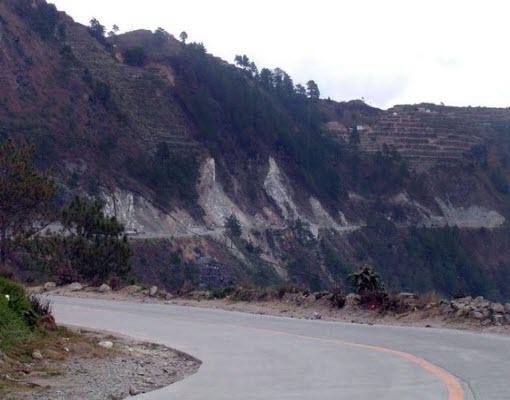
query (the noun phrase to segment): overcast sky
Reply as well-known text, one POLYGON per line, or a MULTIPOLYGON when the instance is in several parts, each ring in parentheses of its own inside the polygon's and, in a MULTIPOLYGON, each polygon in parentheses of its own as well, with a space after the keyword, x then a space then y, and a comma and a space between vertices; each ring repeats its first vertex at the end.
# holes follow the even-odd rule
POLYGON ((162 27, 176 36, 183 30, 187 31, 190 40, 204 43, 208 51, 231 62, 236 54, 247 54, 260 67, 280 67, 290 74, 296 83, 314 79, 319 85, 323 96, 338 100, 363 98, 371 105, 387 108, 394 104, 428 102, 462 105, 510 106, 510 2, 503 0, 458 1, 454 0, 309 0, 305 1, 267 0, 249 1, 233 0, 53 0, 59 9, 65 11, 78 21, 86 24, 93 16, 109 27, 115 23, 124 31, 142 28, 153 30, 162 27))

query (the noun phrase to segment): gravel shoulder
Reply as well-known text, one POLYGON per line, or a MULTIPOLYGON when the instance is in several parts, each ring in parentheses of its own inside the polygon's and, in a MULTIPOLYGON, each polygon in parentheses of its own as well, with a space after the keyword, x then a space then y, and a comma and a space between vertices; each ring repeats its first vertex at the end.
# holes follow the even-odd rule
POLYGON ((165 346, 135 341, 131 339, 115 336, 109 334, 71 329, 69 337, 64 337, 51 349, 41 349, 41 359, 32 359, 11 370, 10 374, 3 374, 5 385, 0 388, 0 398, 7 400, 118 400, 134 395, 152 391, 179 381, 196 372, 201 363, 194 358, 165 346))

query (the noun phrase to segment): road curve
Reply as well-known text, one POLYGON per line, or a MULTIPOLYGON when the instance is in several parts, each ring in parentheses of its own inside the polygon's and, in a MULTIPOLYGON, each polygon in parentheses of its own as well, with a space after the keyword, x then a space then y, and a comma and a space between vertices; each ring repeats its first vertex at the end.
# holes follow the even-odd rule
POLYGON ((188 353, 202 360, 203 364, 197 374, 169 387, 137 397, 146 400, 180 399, 185 400, 292 400, 308 399, 335 400, 510 400, 510 337, 449 330, 360 325, 321 321, 302 320, 169 305, 51 297, 57 322, 116 332, 139 339, 161 343, 188 353))

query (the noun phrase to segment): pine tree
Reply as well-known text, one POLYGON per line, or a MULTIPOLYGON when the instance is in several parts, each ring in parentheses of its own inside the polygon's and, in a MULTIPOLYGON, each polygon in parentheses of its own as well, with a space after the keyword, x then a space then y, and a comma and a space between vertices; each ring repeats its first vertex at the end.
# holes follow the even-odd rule
POLYGON ((236 215, 235 214, 231 214, 225 221, 225 227, 227 235, 232 239, 241 237, 242 233, 242 228, 240 223, 236 215))
POLYGON ((27 144, 17 145, 9 139, 0 144, 0 263, 6 263, 11 258, 22 242, 28 239, 39 231, 46 225, 49 214, 49 202, 56 190, 49 171, 41 172, 37 170, 32 160, 35 147, 27 144))
POLYGON ((320 98, 320 92, 317 84, 312 80, 311 80, 307 82, 307 93, 309 98, 313 100, 316 100, 320 98))
POLYGON ((132 252, 123 225, 119 223, 114 216, 109 217, 103 214, 101 203, 97 201, 90 201, 76 197, 62 212, 62 223, 65 232, 58 238, 60 248, 58 249, 60 262, 69 265, 82 278, 89 280, 98 280, 102 281, 113 276, 124 276, 130 271, 130 259, 132 252))

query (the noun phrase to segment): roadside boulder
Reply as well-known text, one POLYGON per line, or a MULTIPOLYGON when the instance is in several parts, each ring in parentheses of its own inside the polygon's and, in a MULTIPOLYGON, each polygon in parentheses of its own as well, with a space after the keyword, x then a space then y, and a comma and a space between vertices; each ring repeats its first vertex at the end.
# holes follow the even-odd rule
POLYGON ((107 349, 112 349, 113 347, 113 342, 109 341, 100 341, 98 344, 99 346, 104 348, 107 349))
POLYGON ((469 306, 472 304, 473 300, 471 296, 466 297, 453 300, 450 303, 453 309, 457 311, 460 310, 464 311, 469 306))
POLYGON ((473 310, 469 313, 469 315, 470 317, 477 320, 483 320, 485 318, 484 314, 479 311, 473 310))
POLYGON ((102 284, 98 289, 99 292, 102 293, 107 293, 111 291, 111 290, 110 286, 106 284, 102 284))
POLYGON ((78 282, 73 282, 75 283, 71 283, 68 287, 69 291, 73 292, 77 291, 81 291, 83 288, 83 286, 78 282))
POLYGON ((34 350, 32 354, 32 358, 36 360, 42 360, 43 358, 43 357, 42 353, 38 350, 34 350))
POLYGON ((156 286, 152 286, 149 290, 149 296, 152 297, 156 296, 158 293, 158 287, 156 286))
POLYGON ((491 303, 490 305, 490 309, 492 313, 497 314, 504 314, 505 312, 505 308, 503 304, 497 303, 491 303))
POLYGON ((46 282, 43 287, 45 291, 49 291, 56 288, 56 283, 54 282, 46 282))
POLYGON ((490 306, 490 302, 482 297, 483 296, 478 296, 473 300, 471 304, 474 308, 479 309, 483 308, 487 308, 490 306))
POLYGON ((490 315, 491 314, 489 308, 483 308, 478 310, 483 314, 485 318, 488 318, 490 315))

